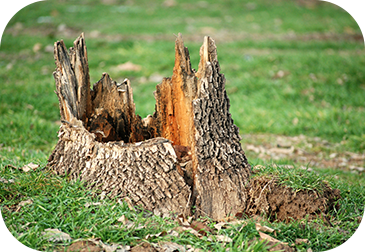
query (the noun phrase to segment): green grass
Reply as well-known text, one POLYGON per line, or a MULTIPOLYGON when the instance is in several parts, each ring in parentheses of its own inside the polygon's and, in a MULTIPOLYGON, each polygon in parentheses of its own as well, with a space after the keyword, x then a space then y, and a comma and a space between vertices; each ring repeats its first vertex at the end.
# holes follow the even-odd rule
MULTIPOLYGON (((69 234, 73 239, 98 237, 107 243, 116 242, 131 245, 135 245, 137 239, 141 239, 147 235, 160 232, 167 228, 171 228, 174 225, 171 220, 170 223, 157 217, 149 218, 143 218, 143 212, 138 213, 130 211, 125 203, 120 204, 115 200, 106 199, 102 200, 91 192, 85 189, 83 184, 79 181, 74 183, 70 183, 65 179, 53 176, 43 171, 38 171, 33 173, 22 174, 16 171, 7 175, 15 178, 17 182, 1 188, 1 199, 3 203, 3 213, 6 221, 14 222, 14 225, 10 225, 8 230, 24 244, 30 247, 42 250, 50 250, 54 245, 46 241, 39 235, 41 230, 49 228, 56 228, 69 234), (145 228, 138 230, 134 227, 127 230, 120 227, 122 225, 116 220, 123 215, 134 222, 136 227, 140 224, 145 224, 149 222, 149 228, 145 228), (11 206, 25 199, 32 199, 33 204, 22 207, 21 211, 10 213, 4 209, 4 206, 11 206), (97 205, 85 206, 86 203, 98 202, 102 205, 97 205), (22 227, 26 224, 26 231, 22 227)), ((2 169, 2 178, 4 174, 4 169, 2 169)))
MULTIPOLYGON (((14 179, 14 183, 0 183, 0 205, 5 222, 12 234, 29 247, 48 251, 64 248, 42 239, 41 232, 48 228, 57 228, 70 234, 72 238, 101 238, 104 243, 138 244, 148 234, 154 234, 171 229, 177 225, 173 220, 150 216, 145 212, 134 212, 112 199, 103 199, 86 189, 81 182, 70 182, 65 178, 54 176, 41 169, 28 174, 4 167, 9 164, 19 167, 31 162, 45 166, 47 159, 56 143, 59 124, 59 108, 52 74, 54 67, 53 51, 48 48, 56 41, 63 38, 68 48, 81 32, 85 32, 89 60, 91 83, 97 82, 105 71, 115 80, 120 81, 127 77, 131 80, 137 112, 143 117, 154 112, 155 101, 153 95, 157 81, 149 79, 152 75, 171 76, 174 62, 174 34, 181 32, 190 52, 192 67, 198 69, 199 49, 205 35, 211 35, 216 40, 221 68, 227 79, 226 87, 231 103, 230 111, 242 134, 268 133, 291 136, 302 134, 327 140, 332 143, 339 143, 336 152, 350 151, 360 153, 365 153, 365 77, 364 72, 365 58, 363 41, 354 38, 361 35, 360 29, 349 14, 332 4, 321 2, 313 7, 300 5, 295 1, 242 1, 238 0, 197 2, 192 0, 176 1, 176 6, 166 7, 162 1, 115 1, 115 5, 107 5, 95 0, 83 1, 44 1, 33 4, 18 12, 10 21, 2 37, 0 48, 0 178, 14 179), (153 222, 153 228, 124 230, 116 220, 123 214, 137 223, 153 222), (113 67, 128 61, 141 66, 141 71, 114 71, 113 67), (17 212, 5 210, 31 197, 33 204, 24 206, 17 212), (102 202, 102 205, 84 207, 87 202, 102 202), (68 32, 61 31, 65 24, 68 32), (285 76, 277 77, 280 70, 285 76), (39 51, 34 47, 40 45, 39 51)), ((302 251, 310 247, 315 251, 326 250, 340 245, 351 236, 359 225, 358 220, 363 215, 365 178, 363 174, 354 174, 347 170, 313 168, 316 172, 307 172, 299 169, 285 170, 261 160, 248 157, 251 164, 265 164, 267 174, 276 174, 282 183, 298 190, 319 190, 326 179, 333 188, 341 189, 340 209, 333 215, 334 228, 319 222, 266 223, 279 230, 276 238, 290 244, 297 238, 308 238, 310 243, 296 247, 302 251)), ((149 243, 166 240, 207 250, 222 251, 227 247, 237 252, 243 242, 246 250, 261 251, 265 245, 261 242, 249 244, 247 241, 259 236, 252 223, 239 232, 239 226, 219 231, 234 240, 226 246, 184 232, 178 237, 169 236, 148 238, 149 243)), ((280 160, 276 162, 287 164, 289 160, 280 160)))
MULTIPOLYGON (((188 232, 181 233, 179 237, 170 236, 152 237, 146 240, 147 235, 157 234, 163 231, 168 231, 178 226, 177 222, 169 218, 161 218, 145 211, 131 211, 125 203, 120 203, 115 199, 101 199, 94 191, 90 191, 85 188, 82 182, 78 181, 71 183, 66 179, 49 174, 41 169, 30 173, 25 173, 2 166, 0 172, 2 179, 15 179, 14 183, 1 184, 0 191, 0 199, 2 203, 2 213, 10 231, 19 241, 29 247, 44 251, 49 251, 70 244, 66 242, 56 245, 46 240, 39 234, 47 228, 55 228, 67 233, 74 239, 100 238, 105 243, 110 244, 115 243, 133 246, 144 240, 153 243, 161 241, 172 241, 185 245, 189 245, 206 250, 211 249, 218 251, 225 250, 215 241, 210 241, 205 238, 201 240, 188 232), (127 228, 117 220, 123 215, 135 224, 132 228, 127 228), (23 206, 19 211, 8 211, 13 207, 17 208, 17 204, 30 198, 34 203, 23 206), (142 228, 138 228, 141 224, 142 228)), ((244 238, 252 238, 258 235, 253 225, 245 228, 240 235, 230 231, 229 236, 243 240, 242 235, 245 231, 249 235, 244 238)), ((251 248, 262 248, 264 244, 260 242, 251 244, 251 248)))
POLYGON ((279 166, 275 164, 265 166, 255 166, 258 168, 252 170, 257 173, 253 175, 253 177, 257 176, 272 177, 276 177, 279 185, 283 185, 292 188, 296 191, 302 190, 315 191, 321 193, 325 190, 326 186, 323 176, 320 175, 314 172, 310 172, 307 170, 303 170, 299 168, 286 168, 285 165, 279 166))
MULTIPOLYGON (((171 241, 183 245, 190 245, 205 250, 224 251, 226 247, 238 252, 243 247, 250 247, 251 251, 263 251, 266 245, 262 242, 251 242, 258 234, 255 228, 255 221, 248 219, 248 224, 243 228, 239 225, 220 230, 217 234, 229 236, 233 241, 225 245, 216 241, 210 241, 206 238, 200 239, 187 232, 180 233, 178 237, 169 235, 145 239, 148 234, 157 234, 163 231, 168 231, 178 226, 177 222, 169 218, 163 218, 155 216, 145 211, 131 211, 125 203, 120 204, 116 199, 102 198, 94 191, 87 190, 81 181, 70 182, 65 178, 52 175, 40 168, 34 172, 26 173, 1 165, 0 177, 9 180, 13 179, 14 183, 1 184, 0 191, 2 213, 10 231, 18 240, 29 247, 44 251, 50 251, 54 249, 62 250, 62 246, 68 246, 68 242, 56 244, 47 241, 39 234, 48 228, 56 228, 68 234, 74 239, 100 238, 104 243, 110 244, 115 243, 133 246, 144 240, 153 243, 165 241, 171 241), (134 227, 128 229, 116 220, 123 215, 135 223, 134 227), (22 207, 17 211, 9 211, 8 209, 17 208, 19 203, 31 199, 33 203, 22 207), (143 229, 137 229, 138 225, 144 225, 143 229), (91 205, 96 202, 101 205, 91 205)), ((316 175, 310 175, 309 172, 296 169, 292 169, 290 179, 301 176, 306 180, 311 176, 329 179, 331 186, 341 190, 340 208, 335 212, 330 220, 334 227, 329 226, 319 219, 315 221, 295 221, 288 223, 262 221, 262 225, 267 225, 277 230, 275 238, 290 244, 294 243, 296 238, 308 239, 309 243, 295 246, 298 250, 311 248, 315 251, 323 251, 340 245, 348 239, 354 233, 358 226, 358 218, 363 214, 364 191, 363 187, 364 179, 357 181, 344 172, 322 171, 316 175), (335 173, 339 178, 333 179, 335 173)), ((288 177, 280 177, 280 181, 285 181, 288 177)), ((208 219, 209 223, 215 223, 208 219)))

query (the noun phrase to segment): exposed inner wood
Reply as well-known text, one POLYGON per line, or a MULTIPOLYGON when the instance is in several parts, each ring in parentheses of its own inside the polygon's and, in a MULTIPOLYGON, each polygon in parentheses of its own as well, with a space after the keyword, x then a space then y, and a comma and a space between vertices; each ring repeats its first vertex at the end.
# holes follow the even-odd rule
POLYGON ((133 99, 132 89, 130 85, 130 81, 126 80, 122 83, 117 83, 110 78, 108 74, 104 73, 102 78, 93 86, 93 90, 91 90, 91 98, 92 112, 91 117, 87 119, 86 128, 91 132, 97 134, 97 140, 105 142, 112 141, 121 141, 128 143, 143 141, 151 138, 151 134, 147 132, 148 127, 144 127, 140 116, 135 114, 135 105, 133 99))
POLYGON ((200 60, 198 72, 192 69, 188 50, 184 45, 181 34, 177 37, 175 45, 175 62, 172 78, 165 78, 156 87, 155 95, 156 105, 154 114, 143 119, 135 113, 131 83, 127 79, 122 83, 114 82, 106 72, 91 90, 88 69, 86 45, 83 34, 74 42, 74 47, 67 51, 63 41, 55 42, 55 59, 57 68, 54 74, 56 82, 56 92, 59 98, 61 119, 64 123, 60 130, 58 144, 50 157, 48 167, 60 174, 72 174, 71 178, 80 178, 90 182, 90 185, 100 187, 105 194, 121 197, 129 197, 135 203, 157 213, 178 212, 190 213, 190 207, 196 206, 196 216, 205 215, 215 219, 222 219, 228 215, 233 215, 245 208, 247 197, 245 189, 251 170, 240 144, 240 138, 237 126, 233 122, 229 109, 229 100, 225 90, 225 77, 220 71, 214 40, 206 36, 200 51, 200 60))
POLYGON ((195 176, 198 163, 195 148, 195 131, 193 107, 192 103, 197 94, 197 83, 198 81, 195 75, 195 71, 192 70, 190 60, 188 49, 184 46, 181 35, 179 33, 175 46, 175 64, 173 70, 173 74, 171 78, 164 78, 161 84, 157 85, 155 94, 156 104, 156 110, 155 114, 160 128, 160 136, 171 140, 175 145, 184 146, 189 150, 189 156, 192 160, 184 166, 184 175, 191 185, 195 176))

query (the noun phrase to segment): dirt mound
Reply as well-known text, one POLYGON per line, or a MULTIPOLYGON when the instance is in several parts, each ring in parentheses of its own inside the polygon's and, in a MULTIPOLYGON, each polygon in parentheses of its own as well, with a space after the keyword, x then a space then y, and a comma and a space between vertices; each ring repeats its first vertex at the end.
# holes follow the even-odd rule
POLYGON ((270 179, 266 177, 253 177, 250 182, 250 187, 248 190, 249 199, 245 214, 250 215, 266 214, 269 219, 273 221, 275 220, 280 221, 300 220, 307 217, 312 219, 325 216, 333 207, 338 208, 337 202, 340 197, 340 191, 337 189, 331 189, 328 185, 321 193, 311 190, 305 190, 295 191, 291 188, 283 185, 279 185, 276 179, 270 179))

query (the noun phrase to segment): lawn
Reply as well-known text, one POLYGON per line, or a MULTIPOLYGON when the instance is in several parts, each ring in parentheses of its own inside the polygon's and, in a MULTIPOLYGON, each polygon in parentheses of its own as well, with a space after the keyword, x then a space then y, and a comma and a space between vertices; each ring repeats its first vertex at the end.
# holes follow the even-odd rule
MULTIPOLYGON (((49 241, 40 234, 49 228, 58 229, 70 235, 73 239, 99 239, 105 244, 137 245, 142 241, 150 243, 171 242, 204 250, 224 251, 226 247, 234 251, 246 248, 258 251, 265 250, 265 244, 253 240, 259 236, 253 219, 246 219, 246 225, 233 225, 215 232, 230 238, 231 242, 221 242, 181 231, 177 237, 168 233, 179 226, 174 219, 162 219, 139 209, 131 210, 126 204, 115 199, 102 199, 94 192, 86 189, 82 182, 70 182, 65 178, 51 175, 44 169, 47 159, 56 143, 60 120, 58 103, 52 73, 55 68, 53 56, 53 42, 63 39, 69 48, 82 31, 86 35, 91 83, 97 82, 105 71, 115 80, 122 81, 127 77, 131 80, 137 113, 144 117, 153 112, 155 103, 153 92, 163 77, 171 76, 174 63, 174 47, 175 35, 181 32, 190 53, 193 68, 198 68, 199 50, 205 35, 209 35, 216 41, 221 69, 227 80, 226 87, 231 103, 230 112, 243 137, 242 144, 251 166, 264 165, 272 173, 276 172, 284 184, 302 190, 303 181, 290 185, 290 181, 299 173, 301 177, 320 178, 341 191, 340 209, 333 213, 330 226, 321 220, 314 221, 272 222, 264 218, 261 223, 277 230, 275 238, 300 250, 322 251, 339 246, 355 232, 363 216, 365 197, 365 132, 365 55, 363 38, 359 27, 349 14, 340 8, 326 2, 278 0, 244 1, 240 0, 220 1, 169 0, 165 1, 123 1, 113 0, 71 1, 41 1, 22 9, 12 18, 3 34, 0 49, 0 204, 3 218, 11 233, 24 244, 38 250, 64 250, 71 242, 56 243, 49 241), (27 172, 16 169, 32 162, 41 165, 35 171, 27 172), (123 215, 135 225, 128 229, 117 220, 123 215), (278 145, 293 147, 293 152, 276 152, 278 145), (128 61, 136 67, 129 70, 120 66, 128 61), (308 239, 307 243, 294 245, 297 238, 308 239), (287 173, 285 169, 292 169, 293 177, 282 175, 287 173), (295 168, 279 168, 288 165, 295 168), (165 231, 167 235, 155 235, 165 231)), ((203 221, 212 227, 216 224, 209 220, 203 221)))

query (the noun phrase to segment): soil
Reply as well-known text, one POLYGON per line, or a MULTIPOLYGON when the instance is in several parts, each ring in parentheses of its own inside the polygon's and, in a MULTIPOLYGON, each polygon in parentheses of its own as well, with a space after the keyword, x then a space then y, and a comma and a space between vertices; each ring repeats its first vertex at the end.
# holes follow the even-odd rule
POLYGON ((292 252, 295 250, 287 245, 281 243, 277 243, 270 241, 268 241, 267 244, 267 246, 271 247, 267 250, 270 251, 275 251, 288 252, 292 252))
POLYGON ((345 150, 343 146, 343 142, 337 143, 333 143, 318 137, 310 137, 302 135, 296 136, 286 136, 270 134, 247 134, 242 136, 242 146, 246 153, 248 159, 252 160, 257 158, 262 160, 271 162, 274 161, 286 160, 294 163, 291 165, 286 165, 286 168, 292 168, 294 164, 296 166, 311 170, 312 167, 338 169, 346 171, 350 171, 357 174, 361 174, 365 172, 365 153, 356 153, 345 150))
POLYGON ((96 243, 85 241, 78 241, 73 243, 67 248, 67 252, 102 252, 105 250, 103 249, 95 244, 96 243))
MULTIPOLYGON (((277 165, 289 169, 294 168, 294 166, 302 168, 312 172, 316 172, 311 166, 318 168, 329 168, 337 170, 350 171, 361 176, 365 173, 365 154, 351 152, 344 150, 343 143, 332 143, 318 137, 310 137, 302 135, 292 137, 279 135, 267 134, 248 134, 243 136, 242 144, 248 158, 250 160, 257 158, 269 163, 284 160, 291 162, 293 165, 277 165)), ((330 225, 332 225, 326 217, 330 210, 338 207, 336 203, 340 197, 340 191, 327 186, 321 195, 316 191, 302 190, 296 192, 292 189, 278 184, 276 180, 272 178, 262 177, 255 177, 251 179, 251 187, 249 190, 250 203, 245 213, 250 216, 265 213, 268 218, 273 221, 282 221, 299 220, 308 216, 309 219, 314 219, 320 217, 330 225)))
POLYGON ((328 186, 321 195, 317 191, 307 190, 295 191, 287 186, 279 185, 275 179, 264 177, 253 177, 250 182, 251 185, 248 192, 249 197, 248 201, 249 201, 245 214, 249 216, 264 214, 272 221, 281 221, 288 222, 292 220, 300 220, 307 217, 309 220, 321 217, 330 224, 326 216, 332 208, 338 208, 337 202, 340 197, 340 191, 337 189, 332 189, 328 186))
MULTIPOLYGON (((298 34, 291 32, 283 34, 266 34, 231 31, 223 29, 221 30, 216 30, 212 27, 208 30, 203 28, 197 31, 193 34, 183 34, 186 41, 201 43, 202 38, 209 33, 212 38, 218 43, 232 42, 236 41, 247 40, 261 41, 265 40, 286 41, 310 41, 314 40, 319 41, 355 41, 361 43, 364 41, 362 34, 352 33, 339 34, 331 33, 316 33, 298 34)), ((20 22, 7 28, 5 32, 14 36, 27 34, 52 37, 58 37, 69 38, 71 39, 78 36, 82 32, 80 29, 72 27, 57 27, 54 25, 48 25, 39 30, 39 27, 27 27, 26 30, 20 22)), ((104 34, 99 31, 93 31, 86 34, 93 39, 102 37, 108 41, 138 40, 151 41, 171 41, 171 35, 169 34, 122 34, 104 34)))
POLYGON ((148 243, 146 242, 142 242, 144 243, 141 243, 131 249, 131 252, 155 252, 159 251, 148 243))

